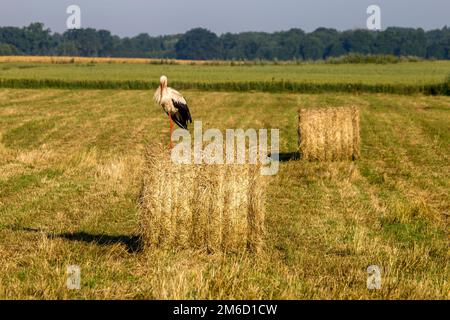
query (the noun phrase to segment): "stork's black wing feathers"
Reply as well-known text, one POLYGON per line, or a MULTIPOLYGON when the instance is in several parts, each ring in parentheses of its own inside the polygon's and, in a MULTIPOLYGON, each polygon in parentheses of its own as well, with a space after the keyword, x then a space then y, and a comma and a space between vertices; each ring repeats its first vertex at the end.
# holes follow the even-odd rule
POLYGON ((180 127, 187 130, 188 129, 187 125, 188 121, 192 124, 192 120, 190 112, 188 105, 172 99, 172 100, 174 107, 178 109, 178 111, 173 117, 173 121, 180 127))

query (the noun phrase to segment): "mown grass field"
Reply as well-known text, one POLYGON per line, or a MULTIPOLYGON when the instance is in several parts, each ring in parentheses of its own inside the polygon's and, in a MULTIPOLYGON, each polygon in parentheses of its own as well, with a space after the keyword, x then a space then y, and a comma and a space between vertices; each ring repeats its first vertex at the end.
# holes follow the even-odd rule
MULTIPOLYGON (((450 98, 445 96, 407 96, 376 94, 289 94, 183 91, 189 102, 194 119, 203 121, 204 128, 279 128, 283 158, 278 175, 271 178, 268 192, 265 248, 261 254, 209 254, 187 250, 175 251, 156 249, 139 252, 137 210, 144 145, 153 140, 167 141, 168 123, 160 108, 154 105, 151 91, 104 90, 0 89, 0 298, 95 299, 115 298, 124 299, 229 299, 362 299, 450 299, 448 241, 450 197, 450 98), (343 106, 358 105, 361 111, 361 159, 354 162, 307 162, 287 159, 297 151, 297 111, 299 107, 343 106), (382 268, 382 290, 366 290, 366 268, 374 263, 382 268), (66 285, 66 267, 73 264, 81 266, 81 290, 67 290, 66 285)), ((155 78, 163 72, 175 79, 183 73, 172 73, 172 66, 126 66, 119 72, 100 72, 103 66, 46 66, 9 70, 3 70, 0 76, 31 77, 50 76, 115 78, 121 76, 155 78)), ((424 81, 418 74, 403 77, 394 71, 397 66, 386 66, 393 77, 384 77, 382 81, 424 81)), ((272 69, 250 69, 240 72, 241 77, 273 77, 272 69)), ((234 75, 234 68, 221 72, 209 68, 204 71, 210 78, 234 75)), ((186 76, 202 78, 203 74, 187 68, 186 76)), ((333 75, 321 74, 322 79, 340 80, 338 72, 333 75)), ((298 69, 291 72, 299 77, 308 77, 298 69)), ((372 82, 371 74, 358 75, 372 82)), ((430 71, 430 77, 436 80, 441 77, 430 71)), ((443 73, 439 63, 434 70, 443 73)), ((347 71, 340 78, 351 77, 347 71)))

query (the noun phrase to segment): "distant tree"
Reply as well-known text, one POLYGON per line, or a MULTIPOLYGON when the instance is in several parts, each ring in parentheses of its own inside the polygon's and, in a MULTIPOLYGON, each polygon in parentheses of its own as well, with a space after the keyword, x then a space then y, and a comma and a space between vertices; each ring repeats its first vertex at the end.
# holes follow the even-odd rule
POLYGON ((175 46, 176 54, 177 58, 182 59, 192 60, 196 59, 201 60, 217 59, 221 57, 221 44, 219 39, 216 34, 206 29, 201 28, 197 28, 189 31, 184 34, 179 40, 175 46))
POLYGON ((27 48, 26 53, 32 55, 43 55, 49 52, 54 45, 54 39, 52 38, 50 29, 44 29, 44 24, 40 23, 33 23, 28 26, 24 28, 24 33, 25 39, 27 43, 27 48))
POLYGON ((340 42, 340 34, 337 30, 329 28, 319 28, 312 32, 312 36, 316 37, 322 45, 321 49, 322 51, 320 59, 325 59, 329 57, 329 56, 345 54, 345 49, 344 51, 340 42))
POLYGON ((343 32, 341 36, 343 47, 347 53, 354 53, 369 54, 373 53, 373 49, 374 41, 376 35, 375 32, 366 30, 356 30, 352 31, 347 31, 343 32))
POLYGON ((305 34, 303 30, 299 29, 292 29, 286 32, 279 32, 274 34, 275 40, 276 40, 275 55, 278 59, 283 60, 289 60, 302 58, 301 47, 300 45, 303 41, 305 34))
POLYGON ((98 51, 98 55, 103 57, 112 56, 114 53, 115 46, 118 39, 113 37, 110 32, 111 31, 103 30, 98 30, 97 33, 100 44, 98 51))
POLYGON ((8 44, 4 44, 0 43, 0 56, 5 56, 20 55, 21 53, 14 45, 8 44))
POLYGON ((401 41, 400 39, 399 49, 397 53, 398 56, 409 56, 425 57, 427 51, 426 47, 427 43, 426 36, 424 30, 420 28, 416 29, 409 28, 407 29, 403 29, 401 32, 399 31, 401 41))
POLYGON ((78 49, 75 41, 73 41, 67 40, 60 43, 58 45, 55 50, 55 54, 57 55, 64 56, 77 56, 81 55, 78 49))
POLYGON ((399 47, 401 39, 400 38, 398 32, 395 28, 388 28, 384 31, 378 33, 374 43, 373 53, 378 54, 386 54, 384 55, 391 54, 398 55, 399 51, 399 47))
POLYGON ((421 57, 426 57, 426 47, 427 43, 425 33, 422 29, 401 28, 391 27, 382 32, 379 32, 375 41, 374 50, 376 54, 392 54, 398 56, 404 56, 409 55, 421 57))
POLYGON ((263 41, 261 39, 261 34, 250 32, 246 32, 239 34, 228 34, 224 35, 221 39, 222 46, 224 54, 223 55, 224 58, 253 60, 259 58, 263 58, 260 56, 258 57, 258 51, 261 56, 262 51, 260 50, 263 45, 263 41))
POLYGON ((267 50, 265 50, 266 57, 261 56, 264 49, 262 47, 264 44, 262 35, 260 33, 249 32, 243 33, 239 35, 238 40, 238 47, 239 51, 243 53, 243 59, 251 60, 258 59, 267 59, 267 50))
POLYGON ((325 48, 325 50, 323 56, 324 59, 326 59, 330 57, 336 57, 344 55, 348 53, 345 49, 341 40, 337 39, 333 41, 325 48))
MULTIPOLYGON (((200 27, 181 34, 153 37, 145 33, 132 37, 119 38, 106 30, 85 29, 69 30, 62 34, 53 33, 41 23, 33 23, 25 27, 0 27, 0 44, 2 44, 0 54, 49 55, 74 55, 78 56, 172 58, 197 60, 202 59, 253 60, 289 60, 293 59, 318 60, 350 54, 354 57, 361 55, 377 55, 414 56, 437 59, 450 59, 450 29, 446 27, 426 32, 422 29, 390 27, 383 31, 351 30, 342 32, 328 28, 319 28, 312 32, 306 33, 300 29, 272 33, 258 32, 226 33, 219 37, 212 32, 200 27)), ((369 61, 360 57, 358 61, 369 61)))
POLYGON ((238 36, 234 34, 228 33, 222 35, 220 40, 221 40, 223 52, 223 58, 229 60, 234 60, 241 59, 243 58, 243 54, 238 52, 239 51, 235 49, 238 47, 238 36))
POLYGON ((74 29, 66 31, 64 34, 65 41, 70 41, 74 43, 77 50, 81 56, 90 56, 94 57, 98 56, 102 45, 101 39, 99 34, 96 30, 91 28, 85 29, 74 29))
POLYGON ((0 28, 0 43, 8 44, 13 46, 25 54, 29 54, 29 48, 30 46, 27 39, 23 28, 11 27, 4 27, 0 28))
POLYGON ((450 59, 450 29, 447 27, 445 27, 440 30, 431 30, 426 33, 427 43, 427 51, 426 56, 427 58, 442 59, 450 59))
POLYGON ((300 50, 303 60, 314 60, 323 59, 324 45, 321 40, 317 37, 311 34, 307 34, 304 39, 302 44, 300 50))

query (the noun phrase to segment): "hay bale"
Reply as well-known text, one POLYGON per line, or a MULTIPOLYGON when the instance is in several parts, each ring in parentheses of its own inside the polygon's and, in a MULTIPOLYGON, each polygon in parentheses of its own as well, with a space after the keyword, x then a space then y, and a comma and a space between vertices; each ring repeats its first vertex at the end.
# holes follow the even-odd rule
POLYGON ((334 108, 299 109, 299 122, 298 129, 300 154, 302 159, 307 160, 332 161, 343 160, 355 160, 359 158, 360 154, 359 111, 357 107, 338 107, 334 108))
POLYGON ((246 249, 257 251, 261 248, 263 233, 265 183, 257 165, 216 165, 174 164, 170 158, 170 152, 158 145, 148 147, 146 154, 143 184, 140 199, 140 223, 141 233, 145 247, 159 247, 183 249, 189 248, 196 249, 202 249, 212 252, 221 251, 226 252, 246 249))

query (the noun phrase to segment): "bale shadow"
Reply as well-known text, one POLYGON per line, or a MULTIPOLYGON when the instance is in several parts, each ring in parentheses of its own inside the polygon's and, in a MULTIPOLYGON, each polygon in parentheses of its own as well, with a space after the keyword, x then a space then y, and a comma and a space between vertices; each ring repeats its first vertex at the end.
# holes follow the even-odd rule
POLYGON ((106 246, 111 245, 120 244, 124 245, 128 253, 138 253, 143 251, 143 241, 141 236, 135 235, 116 235, 98 234, 94 234, 83 232, 77 232, 69 233, 71 232, 59 233, 52 233, 42 229, 26 227, 20 227, 14 226, 9 228, 14 231, 33 232, 43 232, 49 238, 59 238, 64 239, 70 241, 79 241, 87 243, 93 243, 102 246, 106 246))
MULTIPOLYGON (((286 153, 278 153, 279 161, 281 162, 285 162, 295 160, 300 160, 301 158, 300 152, 288 152, 286 153)), ((269 153, 269 157, 272 157, 272 154, 270 154, 269 153)), ((273 155, 277 155, 275 154, 273 154, 273 155)))
POLYGON ((49 237, 56 238, 60 238, 71 241, 79 241, 88 243, 92 243, 103 246, 118 244, 124 245, 128 253, 137 253, 143 251, 143 242, 141 237, 136 235, 118 235, 96 234, 92 234, 84 232, 75 232, 73 233, 67 233, 53 234, 49 237))

